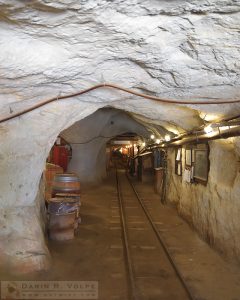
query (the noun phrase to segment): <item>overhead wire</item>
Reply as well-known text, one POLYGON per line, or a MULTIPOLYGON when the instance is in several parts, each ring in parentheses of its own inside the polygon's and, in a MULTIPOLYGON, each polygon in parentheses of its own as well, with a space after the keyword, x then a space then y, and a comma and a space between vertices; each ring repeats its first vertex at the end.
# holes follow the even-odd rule
POLYGON ((123 87, 115 84, 109 83, 102 83, 100 84, 94 85, 86 89, 84 89, 78 92, 65 95, 61 96, 59 95, 55 97, 50 98, 32 106, 19 112, 14 113, 4 118, 0 119, 0 123, 2 123, 20 116, 32 111, 43 106, 52 102, 66 99, 83 95, 97 89, 102 88, 110 88, 115 89, 143 98, 150 100, 156 101, 161 103, 176 104, 203 105, 212 105, 227 104, 240 103, 240 99, 220 100, 216 101, 216 99, 213 101, 204 101, 194 100, 196 101, 190 100, 185 100, 167 99, 154 96, 141 93, 128 88, 123 87))
POLYGON ((88 144, 89 143, 96 139, 101 138, 105 138, 110 139, 115 137, 115 135, 113 136, 107 136, 100 135, 96 136, 90 139, 83 142, 70 142, 68 141, 69 144, 74 145, 88 144))

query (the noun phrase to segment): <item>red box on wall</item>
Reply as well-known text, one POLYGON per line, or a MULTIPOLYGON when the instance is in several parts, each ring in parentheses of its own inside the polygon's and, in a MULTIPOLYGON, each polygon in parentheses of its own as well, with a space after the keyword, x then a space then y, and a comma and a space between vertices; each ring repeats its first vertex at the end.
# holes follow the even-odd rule
POLYGON ((64 146, 60 146, 54 145, 52 151, 52 157, 51 162, 54 164, 58 165, 64 169, 64 173, 65 172, 67 171, 68 163, 68 149, 64 146))

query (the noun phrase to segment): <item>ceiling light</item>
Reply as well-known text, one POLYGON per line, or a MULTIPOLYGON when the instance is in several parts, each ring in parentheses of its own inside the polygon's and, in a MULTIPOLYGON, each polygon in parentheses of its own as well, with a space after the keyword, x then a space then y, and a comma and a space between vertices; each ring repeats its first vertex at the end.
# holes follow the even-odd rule
POLYGON ((171 139, 170 135, 165 135, 165 141, 170 141, 171 139))
POLYGON ((209 134, 210 133, 214 130, 213 129, 211 125, 209 125, 204 128, 205 133, 209 134))
POLYGON ((223 126, 219 127, 221 130, 226 130, 230 129, 230 126, 223 126))
POLYGON ((146 143, 144 142, 143 141, 142 146, 145 147, 146 143))
POLYGON ((159 144, 160 144, 160 139, 156 139, 156 143, 159 144))
POLYGON ((155 137, 153 134, 149 137, 152 139, 156 138, 155 137))

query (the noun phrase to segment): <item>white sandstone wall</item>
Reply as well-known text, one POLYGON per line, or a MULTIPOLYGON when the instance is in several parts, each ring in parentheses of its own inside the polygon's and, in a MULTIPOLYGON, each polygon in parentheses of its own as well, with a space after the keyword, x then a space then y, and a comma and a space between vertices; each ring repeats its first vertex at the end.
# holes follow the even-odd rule
POLYGON ((190 184, 182 181, 182 177, 175 175, 174 170, 174 164, 175 154, 174 149, 169 149, 168 154, 169 156, 168 163, 169 168, 167 190, 167 201, 176 205, 178 212, 182 216, 197 230, 199 234, 215 248, 229 258, 239 260, 240 254, 240 223, 239 219, 240 211, 240 171, 239 138, 228 138, 230 139, 212 141, 209 143, 210 149, 210 167, 209 178, 207 186, 199 184, 190 184))

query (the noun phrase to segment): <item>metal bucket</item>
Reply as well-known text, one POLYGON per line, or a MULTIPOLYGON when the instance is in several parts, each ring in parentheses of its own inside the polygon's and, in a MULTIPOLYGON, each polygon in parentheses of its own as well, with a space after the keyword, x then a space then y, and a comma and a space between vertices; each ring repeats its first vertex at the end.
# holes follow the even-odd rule
POLYGON ((77 229, 79 222, 80 217, 79 216, 79 200, 75 198, 68 198, 58 197, 56 198, 51 198, 48 205, 48 212, 51 214, 62 214, 74 212, 75 214, 75 223, 74 228, 77 229))
POLYGON ((54 196, 56 196, 56 198, 72 199, 76 199, 78 202, 79 207, 78 208, 78 224, 80 224, 81 223, 80 210, 81 203, 80 198, 80 194, 76 194, 64 193, 58 193, 54 196))
POLYGON ((63 214, 50 213, 49 224, 49 235, 50 239, 60 241, 69 240, 74 238, 74 228, 76 217, 76 216, 75 212, 72 212, 68 213, 61 213, 63 214))
POLYGON ((79 206, 81 206, 80 196, 80 192, 79 194, 75 193, 77 194, 73 193, 58 193, 54 196, 57 198, 68 198, 77 199, 79 202, 79 206))

